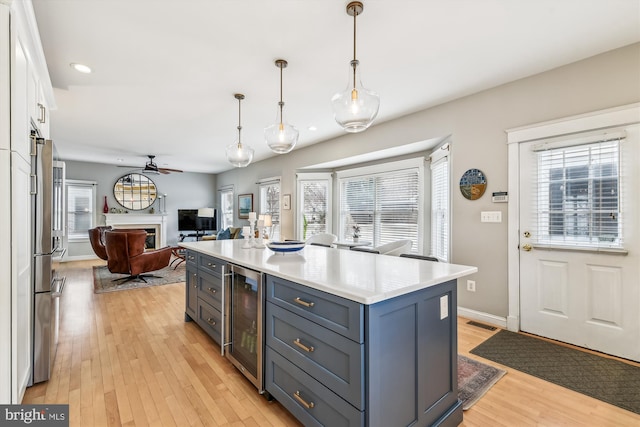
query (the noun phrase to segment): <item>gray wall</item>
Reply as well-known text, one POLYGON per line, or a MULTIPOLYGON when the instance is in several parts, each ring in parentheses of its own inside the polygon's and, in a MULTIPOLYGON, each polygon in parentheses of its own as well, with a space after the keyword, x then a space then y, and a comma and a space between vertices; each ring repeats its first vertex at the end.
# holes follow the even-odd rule
MULTIPOLYGON (((177 173, 154 175, 148 175, 155 183, 160 194, 167 194, 166 200, 167 222, 167 245, 176 245, 179 235, 177 221, 177 209, 195 209, 203 207, 217 207, 216 186, 216 176, 212 174, 194 173, 177 173)), ((96 208, 98 225, 104 225, 105 221, 103 214, 104 196, 107 196, 108 207, 124 208, 117 203, 113 194, 113 187, 118 178, 128 173, 130 169, 104 164, 73 161, 66 161, 66 179, 97 181, 97 195, 96 208)), ((68 259, 90 258, 95 256, 88 241, 83 242, 71 243, 68 246, 68 259)), ((153 206, 157 213, 159 210, 159 203, 157 199, 153 206)))
MULTIPOLYGON (((281 192, 295 196, 295 171, 302 167, 425 140, 451 135, 452 155, 452 263, 478 266, 479 272, 468 278, 476 281, 477 292, 470 294, 462 284, 459 289, 459 306, 505 318, 508 312, 507 259, 508 203, 496 204, 491 202, 491 192, 506 191, 508 187, 506 129, 632 103, 640 101, 640 44, 635 44, 556 69, 383 123, 378 123, 363 133, 351 134, 255 163, 246 168, 232 170, 218 175, 218 186, 235 185, 235 194, 259 192, 255 181, 263 177, 282 176, 281 192), (457 189, 459 178, 468 168, 480 168, 488 178, 488 187, 484 196, 475 202, 465 199, 457 189), (502 211, 503 223, 480 223, 480 211, 502 211)), ((287 237, 295 235, 293 209, 282 214, 282 233, 287 237)))

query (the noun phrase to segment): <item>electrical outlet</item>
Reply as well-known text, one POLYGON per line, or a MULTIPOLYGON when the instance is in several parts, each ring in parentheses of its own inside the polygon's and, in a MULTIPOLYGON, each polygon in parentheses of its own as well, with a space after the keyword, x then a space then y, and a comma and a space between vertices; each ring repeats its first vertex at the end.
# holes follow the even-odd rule
POLYGON ((476 282, 472 280, 467 280, 467 291, 474 292, 476 291, 476 282))

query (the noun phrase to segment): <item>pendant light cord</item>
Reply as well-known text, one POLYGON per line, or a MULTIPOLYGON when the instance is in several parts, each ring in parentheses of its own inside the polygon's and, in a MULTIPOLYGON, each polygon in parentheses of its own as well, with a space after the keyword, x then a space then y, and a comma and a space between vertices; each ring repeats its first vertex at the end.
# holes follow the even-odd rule
POLYGON ((284 104, 283 99, 283 68, 284 68, 283 64, 279 64, 280 72, 280 99, 279 103, 280 117, 280 124, 282 127, 283 121, 283 108, 284 104))
POLYGON ((238 133, 238 147, 241 147, 241 128, 242 130, 241 121, 241 98, 238 98, 238 118, 239 116, 238 123, 238 127, 237 125, 238 133))
POLYGON ((354 21, 353 28, 353 60, 352 64, 353 70, 353 86, 355 89, 356 85, 356 69, 358 62, 357 64, 356 47, 356 18, 358 14, 357 11, 357 6, 353 4, 353 17, 354 21))

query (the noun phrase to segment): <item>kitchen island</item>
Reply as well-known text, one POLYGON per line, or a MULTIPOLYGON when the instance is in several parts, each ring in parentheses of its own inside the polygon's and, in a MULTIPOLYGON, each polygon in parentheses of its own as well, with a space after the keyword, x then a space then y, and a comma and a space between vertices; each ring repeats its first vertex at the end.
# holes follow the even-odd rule
POLYGON ((225 266, 233 264, 260 272, 264 277, 262 334, 266 337, 259 347, 264 357, 264 389, 306 425, 408 426, 457 425, 462 421, 462 409, 457 396, 457 279, 478 271, 474 267, 310 246, 297 253, 278 254, 268 249, 242 249, 244 242, 239 240, 181 242, 187 250, 186 320, 196 320, 220 345, 224 332, 216 321, 205 321, 225 316, 216 309, 223 306, 215 286, 201 285, 200 275, 224 287, 225 266))

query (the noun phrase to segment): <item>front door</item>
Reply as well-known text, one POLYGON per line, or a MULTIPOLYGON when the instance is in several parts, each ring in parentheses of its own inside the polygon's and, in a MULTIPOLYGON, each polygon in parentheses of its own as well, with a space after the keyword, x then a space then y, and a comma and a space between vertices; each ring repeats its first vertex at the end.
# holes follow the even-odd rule
POLYGON ((640 136, 640 126, 634 125, 612 130, 587 133, 560 138, 519 143, 519 180, 520 210, 519 214, 520 284, 520 330, 640 362, 640 211, 640 136))

